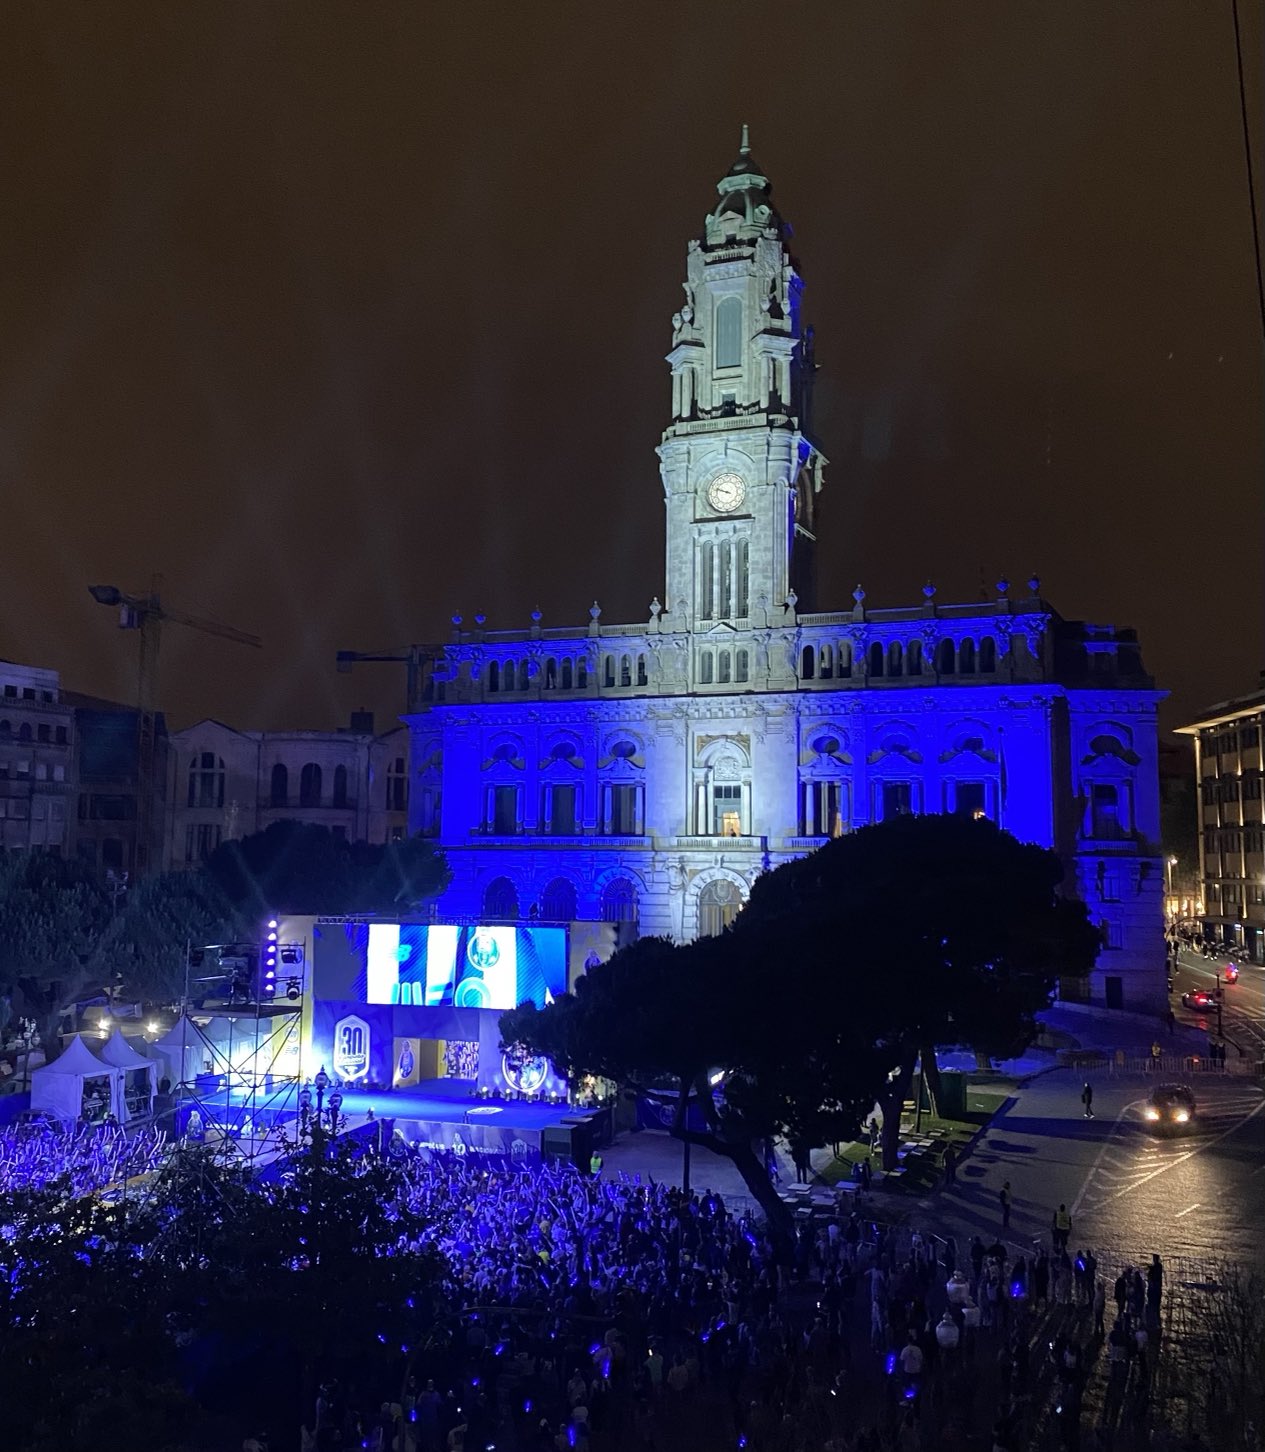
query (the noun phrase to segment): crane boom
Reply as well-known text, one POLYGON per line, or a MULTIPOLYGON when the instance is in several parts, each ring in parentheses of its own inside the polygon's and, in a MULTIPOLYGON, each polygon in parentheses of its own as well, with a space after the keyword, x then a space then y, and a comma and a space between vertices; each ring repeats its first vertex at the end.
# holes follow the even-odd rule
POLYGON ((130 594, 112 585, 96 585, 87 587, 95 602, 118 609, 120 629, 136 629, 139 636, 137 691, 138 742, 137 759, 137 834, 135 868, 141 874, 151 866, 148 857, 153 815, 154 782, 153 777, 156 749, 156 698, 159 649, 162 623, 169 622, 256 648, 263 646, 259 636, 164 606, 161 600, 162 576, 153 575, 148 594, 130 594))

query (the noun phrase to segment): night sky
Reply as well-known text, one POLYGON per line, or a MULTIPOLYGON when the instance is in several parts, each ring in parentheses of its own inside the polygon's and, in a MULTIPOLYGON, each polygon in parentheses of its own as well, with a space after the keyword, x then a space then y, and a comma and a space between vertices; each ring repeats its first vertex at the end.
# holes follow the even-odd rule
MULTIPOLYGON (((1262 538, 1261 342, 1229 0, 942 3, 682 3, 42 4, 8 7, 0 50, 0 656, 60 668, 65 686, 131 700, 136 646, 86 594, 89 582, 139 589, 159 570, 169 604, 263 635, 261 653, 172 626, 164 636, 160 701, 177 725, 209 714, 241 727, 332 726, 363 701, 386 718, 402 705, 403 673, 387 665, 336 675, 333 653, 446 637, 450 614, 486 611, 490 627, 583 624, 595 596, 608 622, 641 619, 662 583, 663 504, 654 447, 668 418, 670 316, 681 303, 687 238, 699 232, 744 123, 794 234, 820 359, 816 432, 827 455, 819 608, 843 608, 860 580, 873 607, 916 604, 928 576, 948 602, 1036 572, 1063 615, 1137 626, 1149 668, 1172 693, 1166 723, 1254 686, 1265 655, 1262 538)), ((1258 136, 1260 5, 1244 0, 1244 46, 1258 136)))

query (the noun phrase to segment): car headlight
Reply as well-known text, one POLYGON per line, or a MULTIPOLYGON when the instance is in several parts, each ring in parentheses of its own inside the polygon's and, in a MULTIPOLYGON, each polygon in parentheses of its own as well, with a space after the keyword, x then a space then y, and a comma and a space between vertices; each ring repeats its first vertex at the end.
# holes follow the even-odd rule
POLYGON ((1178 1109, 1174 1111, 1174 1118, 1176 1122, 1183 1123, 1188 1122, 1191 1113, 1186 1109, 1178 1109))
POLYGON ((1153 1107, 1148 1107, 1145 1111, 1145 1116, 1148 1120, 1157 1121, 1160 1117, 1159 1110, 1153 1107))

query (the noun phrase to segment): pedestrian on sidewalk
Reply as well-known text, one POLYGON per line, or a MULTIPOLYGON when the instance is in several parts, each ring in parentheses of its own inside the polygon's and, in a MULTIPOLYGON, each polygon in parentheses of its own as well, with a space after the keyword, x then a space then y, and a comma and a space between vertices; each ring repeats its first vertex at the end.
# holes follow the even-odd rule
POLYGON ((1094 1092, 1091 1084, 1087 1080, 1084 1084, 1080 1098, 1084 1106, 1084 1118, 1089 1119, 1094 1118, 1093 1103, 1094 1092))
POLYGON ((1009 1179, 1004 1182, 999 1194, 999 1200, 1001 1208, 1003 1228, 1009 1226, 1013 1199, 1009 1179))
POLYGON ((946 1146, 943 1158, 943 1167, 946 1187, 956 1183, 956 1155, 952 1144, 946 1146))

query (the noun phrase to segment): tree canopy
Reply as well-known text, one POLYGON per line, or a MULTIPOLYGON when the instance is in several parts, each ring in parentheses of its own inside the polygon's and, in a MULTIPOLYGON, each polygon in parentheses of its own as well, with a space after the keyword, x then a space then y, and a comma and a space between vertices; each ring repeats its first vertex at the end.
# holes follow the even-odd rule
POLYGON ((445 859, 426 838, 416 837, 384 844, 345 841, 325 827, 284 819, 249 837, 222 843, 206 862, 204 871, 219 892, 241 912, 256 921, 269 911, 299 914, 408 913, 443 890, 449 875, 445 859))
POLYGON ((526 1004, 500 1020, 503 1038, 548 1054, 565 1072, 601 1074, 642 1092, 670 1095, 675 1107, 672 1134, 730 1157, 775 1224, 786 1220, 754 1144, 776 1133, 810 1146, 842 1138, 877 1099, 884 1107, 885 1132, 893 1154, 900 1112, 919 1053, 933 1070, 936 1044, 963 1044, 993 1054, 1016 1052, 1032 1038, 1037 1011, 1048 1004, 1056 977, 1089 972, 1101 942, 1082 905, 1061 897, 1062 866, 1054 853, 1021 843, 986 820, 932 816, 901 818, 849 834, 761 877, 730 931, 680 947, 658 937, 639 940, 578 980, 575 991, 540 1011, 526 1004), (687 1101, 701 1109, 706 1129, 689 1128, 687 1101))

